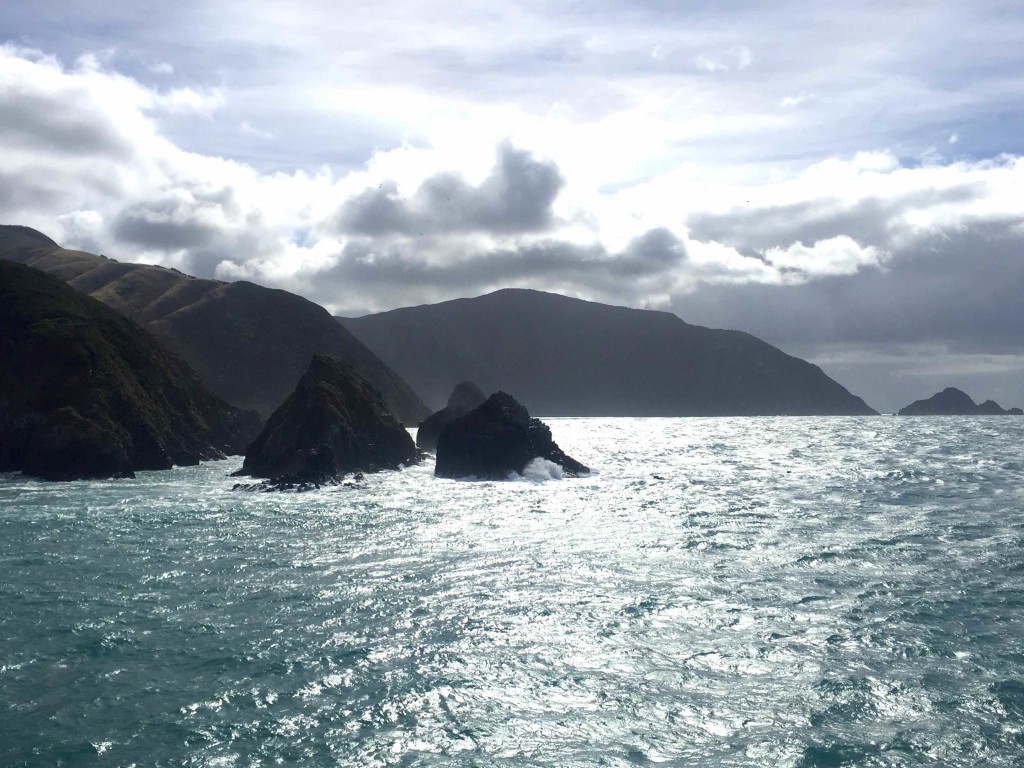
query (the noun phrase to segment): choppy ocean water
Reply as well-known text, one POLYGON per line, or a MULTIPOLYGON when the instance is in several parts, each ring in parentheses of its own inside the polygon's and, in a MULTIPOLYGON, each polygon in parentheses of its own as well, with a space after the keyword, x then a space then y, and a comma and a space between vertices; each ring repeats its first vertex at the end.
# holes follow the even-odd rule
POLYGON ((634 766, 638 765, 797 766, 1021 765, 1024 745, 1024 418, 550 419, 555 438, 567 452, 598 470, 591 478, 541 482, 541 475, 503 484, 434 480, 431 464, 368 477, 364 487, 297 495, 231 493, 233 461, 144 475, 133 481, 51 484, 0 477, 0 765, 7 766, 634 766))

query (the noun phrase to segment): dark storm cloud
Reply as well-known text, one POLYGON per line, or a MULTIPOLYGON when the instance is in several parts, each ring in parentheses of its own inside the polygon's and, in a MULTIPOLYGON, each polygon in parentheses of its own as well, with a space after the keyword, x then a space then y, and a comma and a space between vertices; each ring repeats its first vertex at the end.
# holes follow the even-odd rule
POLYGON ((162 251, 166 253, 184 252, 183 268, 199 277, 215 277, 217 266, 226 260, 244 261, 280 252, 280 239, 266 228, 261 212, 242 210, 230 188, 203 190, 181 188, 179 195, 130 206, 119 213, 112 222, 111 233, 130 250, 162 251))
POLYGON ((52 96, 16 88, 0 90, 0 145, 9 148, 43 149, 48 152, 77 157, 83 155, 102 155, 118 159, 130 157, 133 145, 119 133, 111 122, 95 112, 91 104, 71 101, 56 108, 52 96))
POLYGON ((798 285, 706 285, 674 302, 673 309, 686 320, 702 324, 747 329, 782 346, 843 344, 942 343, 955 350, 982 352, 1024 351, 1024 237, 1021 219, 976 222, 954 231, 946 230, 921 239, 889 261, 885 270, 865 269, 850 275, 826 277, 798 285))
POLYGON ((233 194, 230 189, 202 192, 194 191, 188 195, 138 203, 121 211, 112 224, 112 232, 120 240, 150 249, 169 251, 207 247, 221 237, 222 223, 225 213, 234 209, 233 194))
POLYGON ((10 173, 0 169, 0 211, 8 215, 15 215, 20 212, 45 209, 58 203, 63 196, 60 189, 55 189, 43 179, 26 179, 24 174, 10 173))
POLYGON ((365 191, 345 203, 337 215, 336 224, 340 233, 371 236, 479 232, 501 234, 545 231, 553 222, 551 206, 565 182, 554 164, 537 160, 529 153, 505 144, 499 150, 498 162, 490 175, 476 188, 459 176, 446 173, 429 177, 409 199, 398 197, 397 186, 392 182, 365 191))
POLYGON ((908 210, 931 208, 942 204, 967 203, 983 197, 986 190, 982 184, 962 184, 947 189, 937 190, 919 190, 887 198, 872 197, 849 202, 839 197, 825 198, 776 207, 755 207, 748 210, 735 210, 722 214, 703 213, 690 216, 686 221, 691 235, 696 240, 717 242, 734 247, 745 254, 775 247, 785 247, 795 242, 812 243, 844 235, 863 243, 885 243, 891 236, 890 225, 908 210))
POLYGON ((453 262, 435 263, 416 257, 401 247, 380 251, 371 240, 349 241, 337 265, 319 277, 322 285, 353 284, 381 287, 439 288, 477 293, 496 285, 512 284, 517 281, 546 280, 569 286, 592 287, 603 292, 632 296, 653 280, 661 280, 688 259, 684 244, 666 229, 654 229, 636 238, 619 253, 610 253, 600 245, 582 245, 552 240, 512 248, 492 250, 453 262))

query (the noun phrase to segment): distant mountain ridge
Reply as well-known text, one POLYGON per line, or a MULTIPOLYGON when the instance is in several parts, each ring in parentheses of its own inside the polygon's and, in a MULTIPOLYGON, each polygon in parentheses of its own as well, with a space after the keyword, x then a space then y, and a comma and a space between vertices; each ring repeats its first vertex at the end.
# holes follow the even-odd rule
POLYGON ((117 261, 89 253, 64 249, 50 238, 29 227, 0 224, 0 258, 33 266, 63 279, 78 290, 100 300, 141 324, 187 361, 219 396, 237 407, 258 411, 264 418, 286 400, 316 353, 334 355, 347 361, 383 394, 389 410, 402 422, 413 425, 430 413, 414 391, 355 336, 335 322, 325 309, 297 295, 243 281, 228 283, 192 277, 172 269, 117 261))
POLYGON ((611 306, 533 290, 505 289, 487 295, 338 320, 375 351, 433 407, 441 406, 454 386, 462 380, 473 380, 484 392, 509 391, 533 413, 546 416, 868 415, 876 412, 812 364, 789 355, 747 333, 692 326, 671 313, 611 306))

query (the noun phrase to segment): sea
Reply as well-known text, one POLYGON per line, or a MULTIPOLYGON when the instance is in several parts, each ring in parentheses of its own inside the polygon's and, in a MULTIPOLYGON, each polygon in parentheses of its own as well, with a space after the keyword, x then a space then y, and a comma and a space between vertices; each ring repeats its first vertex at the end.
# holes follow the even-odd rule
POLYGON ((435 480, 432 462, 319 491, 298 494, 233 492, 235 459, 104 482, 50 483, 0 476, 0 766, 25 766, 1021 766, 1024 760, 1024 418, 883 418, 546 419, 563 450, 594 468, 590 477, 561 479, 556 467, 538 462, 506 482, 435 480))

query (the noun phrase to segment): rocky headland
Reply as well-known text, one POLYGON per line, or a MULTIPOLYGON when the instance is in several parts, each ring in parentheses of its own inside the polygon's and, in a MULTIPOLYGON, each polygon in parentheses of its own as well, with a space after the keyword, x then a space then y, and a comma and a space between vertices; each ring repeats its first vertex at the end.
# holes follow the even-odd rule
POLYGON ((431 412, 407 384, 323 308, 297 295, 243 281, 229 283, 192 277, 176 270, 150 265, 122 262, 86 252, 65 249, 40 232, 24 226, 0 225, 0 259, 24 263, 59 277, 78 290, 101 301, 142 325, 188 362, 214 392, 236 406, 257 411, 264 419, 286 400, 314 354, 329 354, 346 360, 384 396, 389 408, 402 422, 413 426, 431 412))
POLYGON ((445 427, 457 419, 483 404, 487 400, 487 396, 473 383, 469 381, 461 381, 454 389, 448 399, 446 407, 434 413, 418 425, 416 444, 421 450, 432 451, 436 450, 438 438, 445 427))
POLYGON ((409 434, 388 409, 381 394, 342 359, 325 355, 315 355, 294 391, 271 416, 264 429, 247 449, 243 466, 235 475, 269 479, 269 483, 237 487, 249 490, 301 490, 340 482, 344 475, 397 468, 416 461, 419 455, 409 434))
POLYGON ((522 474, 529 463, 538 458, 553 462, 561 467, 564 475, 572 477, 590 473, 587 467, 565 454, 553 440, 549 428, 538 419, 530 417, 528 411, 509 394, 499 391, 488 398, 483 404, 446 426, 441 433, 437 445, 435 476, 445 478, 462 478, 473 477, 483 480, 505 480, 512 472, 522 474))
POLYGON ((133 476, 136 471, 164 469, 240 453, 262 426, 257 414, 234 409, 215 395, 186 363, 138 325, 102 303, 75 290, 61 280, 27 266, 0 260, 0 471, 18 471, 50 481, 133 476))

